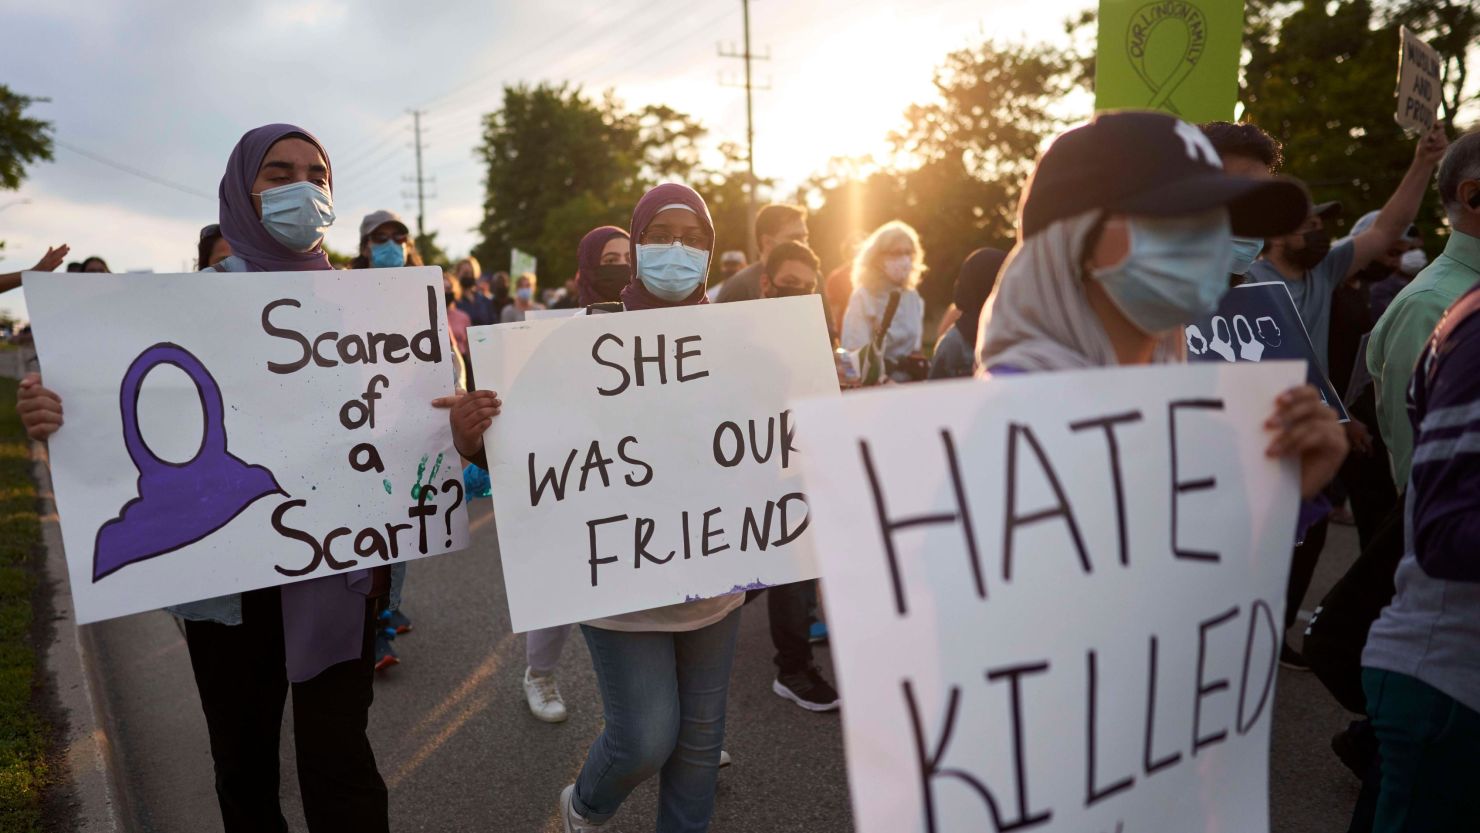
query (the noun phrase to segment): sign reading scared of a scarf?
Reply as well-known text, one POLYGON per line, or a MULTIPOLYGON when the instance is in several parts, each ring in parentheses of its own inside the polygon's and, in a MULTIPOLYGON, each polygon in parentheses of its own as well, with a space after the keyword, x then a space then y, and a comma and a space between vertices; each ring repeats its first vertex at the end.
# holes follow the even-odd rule
POLYGON ((63 274, 27 273, 25 287, 44 383, 63 399, 65 425, 49 440, 50 460, 77 616, 83 623, 236 592, 390 564, 463 548, 468 538, 463 489, 445 411, 433 408, 430 400, 453 392, 453 373, 438 269, 421 268, 241 274, 113 275, 82 283, 63 274))
POLYGON ((1441 100, 1441 58, 1438 52, 1405 27, 1400 27, 1400 48, 1396 120, 1401 127, 1414 130, 1426 130, 1433 126, 1441 100))
POLYGON ((1261 428, 1278 394, 1304 378, 1294 361, 1256 365, 1182 366, 1062 372, 934 384, 796 405, 840 690, 846 693, 845 736, 850 784, 859 833, 1034 830, 1038 833, 1113 833, 1117 831, 1268 831, 1267 776, 1270 726, 1286 578, 1298 503, 1296 463, 1264 456, 1269 438, 1261 428))
POLYGON ((795 398, 839 393, 819 296, 738 304, 686 306, 469 329, 472 362, 480 387, 498 391, 505 404, 485 436, 512 627, 519 631, 622 614, 816 577, 807 498, 801 486, 800 461, 809 451, 795 440, 796 422, 786 404, 795 398))
POLYGON ((1095 86, 1097 111, 1120 109, 1161 110, 1191 123, 1233 119, 1237 95, 1239 58, 1243 31, 1243 4, 1241 0, 1101 0, 1099 7, 1095 86))
POLYGON ((1282 359, 1303 361, 1307 368, 1307 383, 1316 388, 1324 402, 1336 411, 1340 421, 1347 422, 1349 418, 1343 399, 1322 371, 1310 338, 1286 284, 1280 281, 1238 285, 1225 293, 1215 314, 1186 327, 1185 333, 1189 362, 1258 362, 1282 359))

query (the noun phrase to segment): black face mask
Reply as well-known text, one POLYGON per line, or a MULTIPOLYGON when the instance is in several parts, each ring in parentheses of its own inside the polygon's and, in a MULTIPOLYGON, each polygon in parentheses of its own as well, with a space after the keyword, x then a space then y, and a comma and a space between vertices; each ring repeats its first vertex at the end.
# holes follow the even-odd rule
POLYGON ((615 301, 619 299, 622 289, 630 283, 632 273, 631 266, 624 264, 601 264, 596 267, 593 277, 593 288, 598 296, 603 301, 615 301))
POLYGON ((460 285, 466 295, 472 293, 476 285, 476 279, 469 277, 460 278, 460 285))
POLYGON ((1304 248, 1296 251, 1289 252, 1289 257, 1294 264, 1304 269, 1311 269, 1318 265, 1329 253, 1331 246, 1330 234, 1323 228, 1308 231, 1303 234, 1304 248))

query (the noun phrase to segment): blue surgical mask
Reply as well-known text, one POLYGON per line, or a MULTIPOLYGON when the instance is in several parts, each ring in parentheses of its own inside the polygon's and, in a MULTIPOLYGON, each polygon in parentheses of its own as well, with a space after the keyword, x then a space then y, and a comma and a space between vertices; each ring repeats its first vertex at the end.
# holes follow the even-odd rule
POLYGON ((523 287, 516 289, 515 295, 518 301, 526 303, 530 302, 533 297, 533 289, 528 287, 523 287))
POLYGON ((1093 274, 1123 313, 1136 326, 1149 335, 1162 334, 1213 313, 1226 288, 1234 254, 1227 209, 1221 208, 1191 216, 1172 219, 1141 217, 1126 218, 1131 248, 1125 259, 1117 265, 1093 270, 1093 274))
POLYGON ((654 295, 664 300, 675 302, 686 299, 703 283, 707 272, 710 252, 674 243, 670 244, 638 244, 637 249, 637 273, 644 286, 654 295))
POLYGON ((405 245, 390 239, 384 242, 372 244, 370 248, 370 266, 377 268, 387 268, 404 266, 406 260, 405 245))
POLYGON ((335 218, 332 199, 328 191, 308 181, 302 181, 265 190, 258 195, 261 199, 261 220, 268 233, 289 249, 298 252, 306 252, 318 247, 335 218))
POLYGON ((1263 239, 1234 236, 1232 240, 1233 250, 1233 263, 1229 270, 1230 274, 1242 276, 1247 274, 1248 269, 1261 253, 1264 243, 1263 239))

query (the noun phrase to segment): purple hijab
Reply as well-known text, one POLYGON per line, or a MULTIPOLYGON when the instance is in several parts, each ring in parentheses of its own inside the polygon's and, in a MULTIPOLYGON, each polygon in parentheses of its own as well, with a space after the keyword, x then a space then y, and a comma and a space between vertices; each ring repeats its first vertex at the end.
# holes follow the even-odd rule
POLYGON ((576 277, 580 305, 585 308, 608 299, 599 298, 596 292, 594 282, 596 269, 599 265, 604 248, 611 239, 617 237, 628 238, 626 230, 613 226, 601 226, 587 233, 580 242, 578 249, 578 272, 576 277))
POLYGON ((307 252, 294 252, 271 236, 261 222, 251 198, 253 184, 267 152, 277 141, 290 136, 307 140, 318 148, 329 168, 329 191, 333 190, 332 165, 320 142, 304 129, 289 124, 275 123, 253 129, 244 134, 231 152, 219 188, 219 220, 223 236, 228 240, 233 255, 244 261, 250 271, 289 271, 328 270, 333 268, 321 247, 307 252))
POLYGON ((622 292, 621 299, 625 310, 637 310, 708 303, 703 282, 688 298, 675 302, 659 298, 648 291, 637 275, 637 248, 639 240, 652 220, 666 207, 677 204, 690 208, 698 217, 705 231, 713 238, 713 225, 706 204, 697 192, 685 185, 674 183, 663 183, 648 191, 636 204, 631 223, 631 258, 634 268, 632 280, 622 292))
MULTIPOLYGON (((280 587, 287 678, 294 683, 308 681, 333 665, 362 656, 367 597, 373 587, 373 573, 368 569, 287 584, 280 587)), ((232 151, 219 188, 221 230, 235 256, 246 264, 248 271, 304 271, 333 269, 323 251, 293 252, 268 234, 251 202, 251 190, 262 161, 273 144, 286 136, 302 137, 317 146, 328 163, 328 155, 318 141, 305 130, 289 124, 270 124, 246 132, 232 151)), ((332 173, 329 180, 332 193, 332 173)))

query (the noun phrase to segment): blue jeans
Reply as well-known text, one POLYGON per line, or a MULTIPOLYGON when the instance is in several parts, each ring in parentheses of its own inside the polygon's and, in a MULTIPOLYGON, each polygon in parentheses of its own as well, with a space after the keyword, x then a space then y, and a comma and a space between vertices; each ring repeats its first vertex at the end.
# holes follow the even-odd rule
POLYGON ((1374 833, 1408 833, 1480 830, 1480 714, 1415 678, 1375 668, 1363 668, 1362 679, 1368 700, 1368 712, 1378 737, 1381 759, 1381 791, 1377 801, 1374 833))
POLYGON ((738 609, 719 622, 697 630, 682 632, 621 632, 582 625, 603 699, 605 728, 592 746, 575 784, 574 808, 588 820, 599 824, 612 817, 635 787, 655 775, 660 776, 657 833, 702 833, 708 829, 714 805, 719 758, 723 740, 728 689, 740 614, 738 609))

